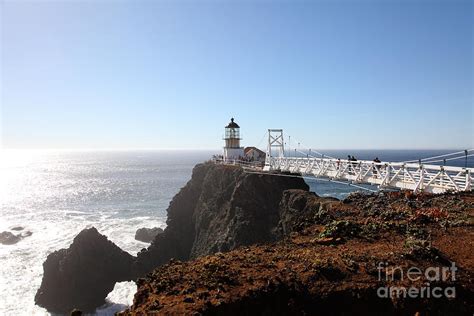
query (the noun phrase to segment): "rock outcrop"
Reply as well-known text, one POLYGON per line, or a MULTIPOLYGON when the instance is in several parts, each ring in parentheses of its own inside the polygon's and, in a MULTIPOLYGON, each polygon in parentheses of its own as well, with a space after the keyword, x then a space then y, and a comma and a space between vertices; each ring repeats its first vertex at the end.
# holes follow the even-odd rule
POLYGON ((135 234, 135 238, 136 240, 144 242, 149 243, 154 240, 155 237, 159 234, 163 233, 163 229, 158 227, 153 227, 155 228, 141 228, 137 230, 135 234))
MULTIPOLYGON (((15 234, 11 232, 5 231, 1 233, 0 234, 0 244, 9 245, 15 244, 24 238, 32 235, 32 231, 27 231, 20 234, 15 234)), ((20 230, 18 229, 12 228, 12 230, 20 230)))
POLYGON ((171 259, 186 260, 213 253, 229 251, 239 246, 250 245, 256 243, 271 242, 277 240, 279 236, 274 231, 279 221, 279 205, 284 191, 290 189, 298 189, 306 191, 310 188, 301 177, 282 177, 249 173, 237 166, 229 166, 206 163, 197 165, 193 170, 192 178, 173 199, 168 208, 167 226, 163 234, 158 235, 147 250, 140 252, 134 266, 134 275, 138 277, 167 262, 171 259))
POLYGON ((35 303, 53 312, 64 313, 70 312, 74 308, 89 312, 104 304, 106 296, 112 291, 116 282, 131 280, 131 267, 134 257, 123 251, 94 228, 90 228, 82 231, 77 235, 69 248, 56 251, 49 255, 43 265, 44 273, 41 286, 35 297, 35 303))
POLYGON ((183 261, 218 252, 229 251, 240 246, 276 241, 281 235, 275 231, 280 219, 279 206, 284 191, 290 189, 306 190, 310 189, 301 177, 281 177, 248 173, 238 166, 229 166, 206 163, 196 165, 193 171, 191 180, 173 198, 168 208, 167 226, 163 233, 156 235, 150 246, 139 253, 136 258, 122 251, 94 229, 84 230, 77 236, 69 249, 63 249, 48 256, 44 266, 43 282, 36 296, 35 302, 51 311, 64 312, 77 308, 87 312, 92 310, 104 303, 104 299, 114 286, 115 282, 135 279, 144 276, 155 268, 173 259, 183 261))
POLYGON ((294 232, 298 232, 311 225, 317 223, 324 224, 333 218, 328 212, 331 206, 338 202, 338 199, 330 197, 320 197, 316 195, 316 193, 302 190, 292 189, 284 192, 279 207, 279 213, 280 221, 277 229, 280 236, 287 236, 294 232))
POLYGON ((277 241, 278 237, 273 231, 278 224, 280 217, 278 210, 284 191, 293 188, 307 191, 309 188, 303 179, 273 176, 269 175, 258 175, 245 173, 241 168, 226 168, 222 169, 211 169, 208 173, 202 188, 201 196, 196 206, 193 218, 195 222, 195 238, 190 255, 190 259, 217 252, 225 252, 240 246, 277 241), (216 196, 215 192, 223 192, 216 196))
POLYGON ((0 234, 0 243, 2 244, 9 245, 14 244, 21 240, 21 236, 20 235, 16 235, 10 232, 6 231, 5 231, 1 233, 0 234))

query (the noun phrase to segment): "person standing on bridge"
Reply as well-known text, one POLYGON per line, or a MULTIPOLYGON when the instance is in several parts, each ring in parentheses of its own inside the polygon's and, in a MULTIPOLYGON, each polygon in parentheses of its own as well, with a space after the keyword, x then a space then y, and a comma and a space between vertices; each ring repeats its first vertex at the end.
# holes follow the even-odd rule
POLYGON ((351 170, 350 171, 351 174, 355 174, 355 163, 357 160, 354 156, 348 155, 349 166, 351 170))
POLYGON ((374 175, 375 178, 377 174, 378 174, 380 166, 379 167, 379 163, 381 163, 381 162, 377 156, 373 161, 374 163, 373 171, 374 175))

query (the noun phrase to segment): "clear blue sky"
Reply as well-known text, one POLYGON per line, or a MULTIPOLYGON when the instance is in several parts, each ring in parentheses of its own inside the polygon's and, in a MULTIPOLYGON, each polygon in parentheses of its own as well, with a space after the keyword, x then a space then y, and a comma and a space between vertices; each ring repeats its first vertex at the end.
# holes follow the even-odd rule
POLYGON ((312 148, 474 148, 473 45, 473 1, 467 1, 272 1, 57 1, 8 1, 1 1, 1 38, 2 138, 4 147, 13 148, 220 148, 223 129, 233 115, 241 126, 245 145, 257 145, 268 128, 283 128, 286 134, 312 148))

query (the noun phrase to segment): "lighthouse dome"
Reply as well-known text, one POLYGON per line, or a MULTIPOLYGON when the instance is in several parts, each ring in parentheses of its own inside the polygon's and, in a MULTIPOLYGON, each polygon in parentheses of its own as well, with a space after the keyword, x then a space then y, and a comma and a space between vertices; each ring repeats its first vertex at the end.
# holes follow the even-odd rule
POLYGON ((225 127, 228 128, 240 128, 238 124, 235 121, 234 123, 234 118, 231 118, 231 122, 225 127))

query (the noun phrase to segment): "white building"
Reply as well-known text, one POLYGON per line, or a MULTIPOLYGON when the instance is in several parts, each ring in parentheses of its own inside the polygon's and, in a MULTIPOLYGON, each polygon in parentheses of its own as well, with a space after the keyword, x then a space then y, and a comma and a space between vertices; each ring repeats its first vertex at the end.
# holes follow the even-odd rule
POLYGON ((225 135, 224 139, 225 141, 224 154, 223 152, 224 161, 234 160, 238 160, 244 158, 244 148, 240 146, 240 128, 238 124, 234 122, 234 118, 231 118, 231 122, 225 127, 225 135))
POLYGON ((244 152, 246 159, 250 161, 255 161, 264 162, 266 157, 266 153, 263 151, 255 147, 245 147, 244 152))

